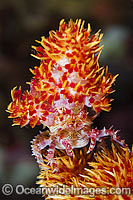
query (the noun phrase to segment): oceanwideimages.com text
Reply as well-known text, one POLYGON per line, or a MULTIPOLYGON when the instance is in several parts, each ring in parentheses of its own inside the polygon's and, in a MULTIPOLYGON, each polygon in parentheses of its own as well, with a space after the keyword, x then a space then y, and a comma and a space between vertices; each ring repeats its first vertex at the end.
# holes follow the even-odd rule
POLYGON ((25 194, 26 195, 48 195, 52 196, 57 195, 72 195, 77 196, 82 195, 86 195, 93 198, 94 197, 97 195, 131 195, 131 188, 125 188, 127 187, 122 188, 118 187, 115 188, 113 187, 108 188, 104 187, 99 187, 93 188, 95 187, 74 187, 72 184, 71 187, 64 186, 60 187, 60 186, 53 187, 35 188, 31 188, 25 187, 22 185, 17 185, 14 189, 13 186, 10 184, 6 184, 2 186, 2 193, 7 196, 8 195, 12 195, 14 192, 19 195, 25 194))

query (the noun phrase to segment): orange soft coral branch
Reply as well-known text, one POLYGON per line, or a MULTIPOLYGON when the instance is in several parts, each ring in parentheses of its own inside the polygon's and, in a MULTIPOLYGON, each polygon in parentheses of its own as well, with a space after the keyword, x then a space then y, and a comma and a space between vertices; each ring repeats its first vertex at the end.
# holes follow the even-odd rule
POLYGON ((99 34, 100 30, 94 35, 90 38, 91 27, 90 29, 90 24, 88 24, 88 29, 83 28, 84 24, 84 20, 81 25, 81 20, 76 20, 75 24, 71 19, 67 25, 64 21, 65 20, 61 20, 59 27, 59 31, 50 31, 48 39, 43 36, 41 42, 37 41, 38 42, 43 46, 41 47, 32 47, 39 53, 34 57, 40 58, 38 59, 45 60, 49 59, 54 62, 59 63, 64 61, 64 63, 69 64, 69 62, 73 62, 73 64, 77 62, 80 63, 89 63, 89 59, 92 55, 93 54, 98 52, 102 49, 102 45, 100 48, 99 44, 102 38, 103 34, 99 34))
MULTIPOLYGON (((40 66, 36 66, 30 70, 34 76, 29 84, 30 86, 30 90, 26 91, 22 94, 20 87, 17 91, 16 87, 11 91, 12 101, 8 107, 8 111, 10 114, 9 118, 14 118, 14 125, 26 126, 28 123, 32 128, 36 125, 42 124, 50 129, 50 136, 49 145, 55 145, 52 151, 54 156, 53 150, 55 147, 60 148, 65 148, 68 153, 72 151, 73 148, 77 147, 81 147, 87 144, 90 138, 91 141, 88 153, 94 148, 97 140, 99 140, 103 133, 104 132, 98 131, 94 132, 91 128, 92 121, 98 114, 102 110, 109 111, 111 100, 107 96, 113 92, 112 88, 111 88, 117 76, 113 76, 108 72, 108 68, 105 70, 104 66, 100 67, 99 64, 99 58, 102 48, 100 44, 103 35, 98 31, 95 35, 90 36, 91 29, 89 23, 87 29, 84 28, 84 20, 83 23, 80 19, 73 22, 71 19, 68 24, 61 20, 58 31, 50 31, 48 38, 43 37, 40 42, 41 46, 33 47, 36 51, 36 55, 33 56, 40 59, 40 66), (93 112, 92 117, 89 112, 92 108, 93 112)), ((42 137, 40 134, 40 141, 39 140, 33 142, 33 149, 35 150, 37 146, 39 151, 33 151, 35 155, 39 153, 46 144, 45 141, 40 149, 39 147, 42 143, 42 137)), ((40 160, 41 156, 39 155, 40 160)))
MULTIPOLYGON (((132 198, 132 191, 133 185, 132 181, 133 173, 132 167, 133 169, 133 147, 131 151, 131 153, 129 148, 127 147, 123 148, 117 144, 112 144, 111 149, 111 150, 107 149, 106 147, 102 148, 100 152, 95 155, 96 162, 90 162, 88 163, 91 168, 92 166, 92 169, 86 169, 84 170, 88 173, 84 176, 80 175, 84 178, 84 181, 82 181, 82 185, 86 187, 91 187, 92 184, 96 187, 105 187, 109 190, 111 188, 119 188, 119 190, 124 191, 124 187, 126 191, 126 187, 127 188, 127 192, 124 193, 124 192, 118 195, 117 193, 113 195, 109 195, 109 194, 105 197, 108 199, 127 199, 131 200, 132 198)), ((103 199, 100 195, 98 200, 103 199)))
POLYGON ((11 91, 13 102, 10 103, 8 107, 8 111, 10 114, 9 118, 17 118, 15 119, 14 120, 14 124, 12 125, 20 125, 21 127, 26 126, 29 122, 32 128, 37 124, 40 124, 40 121, 43 120, 45 121, 47 119, 45 118, 49 113, 49 112, 46 108, 45 110, 45 105, 42 100, 43 98, 43 94, 41 97, 41 95, 37 98, 30 93, 31 92, 25 91, 21 96, 21 88, 18 89, 20 90, 16 90, 16 87, 11 91))
MULTIPOLYGON (((49 194, 43 194, 48 199, 62 199, 66 200, 73 199, 77 200, 82 199, 91 199, 102 200, 106 199, 109 200, 113 199, 118 200, 123 199, 127 199, 131 200, 133 198, 130 194, 133 186, 132 181, 132 175, 133 177, 132 168, 133 164, 132 159, 133 148, 131 152, 128 147, 122 148, 119 144, 115 142, 111 143, 110 147, 107 147, 105 141, 103 141, 100 148, 98 148, 96 153, 92 152, 91 154, 87 154, 87 150, 86 146, 81 149, 73 149, 73 157, 67 156, 65 152, 56 149, 56 158, 58 170, 58 173, 53 173, 53 165, 48 167, 46 164, 49 160, 45 159, 45 163, 40 170, 40 174, 38 177, 39 180, 37 182, 42 188, 51 187, 57 187, 57 185, 60 187, 66 186, 66 188, 70 188, 73 186, 75 189, 75 193, 63 194, 65 195, 55 194, 54 198, 49 194), (87 189, 84 191, 89 191, 88 193, 78 194, 78 190, 76 193, 76 188, 87 189), (115 193, 115 188, 117 192, 117 188, 122 191, 123 188, 123 193, 119 194, 115 193), (97 193, 96 190, 98 189, 102 192, 97 193), (112 193, 110 188, 113 188, 112 193), (102 190, 102 189, 104 188, 104 194, 102 190)), ((45 152, 43 155, 45 156, 45 152)))
MULTIPOLYGON (((94 35, 90 36, 91 29, 89 24, 87 29, 83 29, 84 21, 81 24, 81 20, 77 20, 75 24, 71 19, 67 25, 63 19, 60 23, 59 31, 51 31, 49 36, 46 40, 43 36, 41 43, 42 47, 35 47, 36 51, 40 51, 44 56, 48 51, 48 57, 41 57, 41 63, 39 67, 35 67, 34 70, 30 69, 34 76, 30 84, 30 92, 34 97, 38 101, 46 102, 46 104, 53 104, 57 109, 59 104, 60 106, 63 99, 65 99, 63 107, 70 108, 77 106, 77 102, 82 109, 84 106, 91 107, 97 112, 100 112, 101 109, 108 111, 110 110, 110 100, 105 97, 112 92, 111 86, 114 82, 116 77, 109 74, 107 69, 104 76, 104 68, 99 66, 98 60, 99 56, 100 56, 99 44, 102 38, 102 34, 99 35, 99 31, 94 35), (56 48, 60 46, 60 52, 56 52, 56 48), (96 55, 97 51, 99 54, 96 55), (76 53, 72 52, 75 51, 76 53)), ((25 103, 22 108, 29 109, 25 103)), ((12 112, 20 113, 17 111, 15 111, 15 105, 12 112)), ((9 116, 15 118, 16 114, 9 116)))

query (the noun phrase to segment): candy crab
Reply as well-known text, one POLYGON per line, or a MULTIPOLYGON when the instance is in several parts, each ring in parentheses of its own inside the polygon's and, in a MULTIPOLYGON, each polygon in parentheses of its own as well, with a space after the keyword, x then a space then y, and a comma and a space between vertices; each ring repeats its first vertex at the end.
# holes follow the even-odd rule
POLYGON ((73 156, 72 149, 76 148, 80 148, 86 146, 88 143, 90 138, 90 144, 87 153, 90 153, 94 148, 96 144, 96 141, 101 141, 103 137, 110 136, 111 136, 111 139, 115 141, 121 145, 124 146, 124 141, 120 140, 117 134, 118 131, 115 131, 110 128, 111 129, 107 129, 103 128, 102 130, 98 130, 97 128, 91 130, 87 129, 85 130, 84 128, 79 131, 74 131, 74 129, 70 131, 66 130, 62 130, 52 133, 48 131, 40 132, 40 135, 37 135, 35 139, 33 139, 32 144, 32 150, 33 154, 36 158, 40 166, 42 165, 44 161, 42 156, 41 151, 42 150, 47 146, 49 146, 47 157, 46 157, 49 162, 48 164, 52 164, 54 163, 56 167, 56 163, 54 159, 54 154, 55 148, 60 149, 65 149, 68 156, 73 156))
POLYGON ((108 67, 104 68, 104 66, 100 67, 98 60, 103 47, 100 44, 102 37, 99 30, 95 35, 90 36, 91 29, 89 23, 87 29, 84 28, 84 21, 78 20, 74 23, 71 19, 67 25, 62 19, 58 31, 50 31, 48 38, 42 37, 42 41, 37 41, 41 46, 33 47, 36 51, 36 55, 32 55, 40 60, 40 67, 36 66, 30 70, 34 76, 29 84, 30 84, 30 91, 25 91, 22 95, 21 87, 17 90, 15 86, 11 93, 13 101, 8 105, 8 111, 10 114, 9 118, 14 118, 14 125, 19 125, 22 127, 29 124, 33 128, 37 125, 41 124, 45 127, 48 127, 49 131, 40 132, 39 136, 36 136, 32 143, 32 151, 40 165, 43 163, 43 158, 40 151, 47 146, 49 146, 47 157, 50 163, 54 162, 54 152, 55 148, 66 149, 67 155, 72 156, 72 148, 79 148, 87 145, 90 139, 90 146, 88 150, 88 154, 95 147, 96 141, 100 141, 102 137, 110 135, 113 139, 118 141, 117 132, 111 129, 105 129, 101 130, 93 129, 91 127, 92 122, 101 110, 110 111, 110 102, 113 100, 106 97, 114 91, 111 88, 117 76, 111 75, 108 71, 108 67), (90 110, 94 111, 91 114, 90 110))

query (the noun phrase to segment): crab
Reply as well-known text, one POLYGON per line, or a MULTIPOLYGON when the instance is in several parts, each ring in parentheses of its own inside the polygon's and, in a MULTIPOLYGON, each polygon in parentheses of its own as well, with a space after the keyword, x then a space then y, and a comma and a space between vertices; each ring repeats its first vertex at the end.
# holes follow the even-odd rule
MULTIPOLYGON (((108 130, 104 127, 101 131, 96 128, 92 129, 91 126, 91 119, 89 123, 84 124, 77 129, 73 127, 75 126, 74 121, 70 129, 62 129, 60 125, 60 128, 59 126, 50 130, 40 131, 40 134, 35 137, 31 143, 33 144, 31 145, 32 151, 32 155, 34 155, 40 167, 43 166, 44 160, 41 152, 44 149, 48 146, 47 154, 46 158, 48 161, 48 165, 50 165, 54 164, 55 168, 57 171, 56 166, 57 168, 54 152, 55 152, 55 148, 58 149, 64 150, 65 149, 68 156, 73 156, 73 149, 76 148, 81 148, 89 144, 90 142, 89 147, 87 153, 90 153, 95 148, 97 140, 99 142, 101 142, 104 137, 110 136, 112 140, 116 141, 118 143, 123 146, 124 146, 124 141, 120 140, 119 136, 118 135, 119 130, 115 131, 112 127, 112 125, 108 130)), ((76 119, 75 122, 77 124, 76 119)))

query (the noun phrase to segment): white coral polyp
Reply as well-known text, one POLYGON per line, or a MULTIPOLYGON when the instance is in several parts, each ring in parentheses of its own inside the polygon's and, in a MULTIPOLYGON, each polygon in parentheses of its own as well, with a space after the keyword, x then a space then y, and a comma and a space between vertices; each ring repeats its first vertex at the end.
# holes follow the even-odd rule
POLYGON ((70 64, 70 60, 64 56, 63 56, 57 61, 57 65, 61 66, 65 66, 66 64, 70 64))

